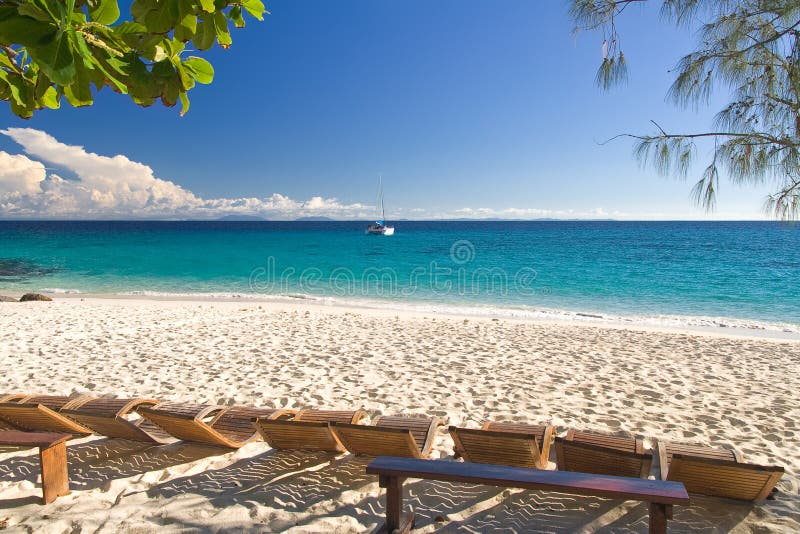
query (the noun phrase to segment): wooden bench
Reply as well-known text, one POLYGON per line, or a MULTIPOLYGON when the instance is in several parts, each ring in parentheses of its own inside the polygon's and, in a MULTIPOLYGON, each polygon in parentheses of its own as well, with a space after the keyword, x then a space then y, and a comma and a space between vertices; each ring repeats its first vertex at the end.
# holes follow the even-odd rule
POLYGON ((74 436, 68 434, 41 432, 26 432, 10 430, 0 432, 0 445, 7 445, 25 447, 38 447, 39 449, 42 478, 43 496, 43 504, 52 503, 57 497, 69 494, 66 448, 65 442, 74 436))
POLYGON ((661 534, 666 532, 667 519, 672 517, 672 505, 689 504, 689 497, 682 483, 570 472, 548 471, 534 469, 464 462, 436 461, 380 456, 370 463, 366 469, 367 474, 379 475, 379 485, 387 491, 386 522, 380 532, 410 532, 414 523, 414 516, 412 512, 402 517, 402 485, 405 478, 413 478, 548 491, 560 493, 595 496, 606 498, 649 502, 649 528, 651 533, 661 534))

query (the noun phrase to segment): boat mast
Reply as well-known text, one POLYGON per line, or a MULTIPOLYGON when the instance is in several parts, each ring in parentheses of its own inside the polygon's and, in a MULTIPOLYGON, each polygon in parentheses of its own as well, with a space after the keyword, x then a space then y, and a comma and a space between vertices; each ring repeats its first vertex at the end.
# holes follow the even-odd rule
POLYGON ((383 176, 379 175, 379 189, 381 208, 381 221, 382 219, 384 226, 385 224, 385 218, 384 203, 382 185, 382 177, 383 176))

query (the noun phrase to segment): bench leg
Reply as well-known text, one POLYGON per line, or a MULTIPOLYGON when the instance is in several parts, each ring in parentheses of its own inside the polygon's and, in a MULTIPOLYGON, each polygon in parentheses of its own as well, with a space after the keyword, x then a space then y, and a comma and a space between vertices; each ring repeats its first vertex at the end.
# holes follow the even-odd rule
POLYGON ((43 495, 43 503, 48 504, 54 501, 57 497, 69 494, 69 487, 67 466, 66 443, 62 442, 47 448, 40 448, 40 460, 42 477, 43 495))
POLYGON ((386 522, 378 532, 390 534, 405 534, 409 532, 413 529, 414 521, 414 514, 410 513, 402 518, 403 498, 403 478, 390 476, 379 476, 379 486, 386 489, 386 522))
POLYGON ((667 530, 667 515, 668 517, 667 504, 650 503, 649 510, 649 530, 650 534, 666 534, 667 530))

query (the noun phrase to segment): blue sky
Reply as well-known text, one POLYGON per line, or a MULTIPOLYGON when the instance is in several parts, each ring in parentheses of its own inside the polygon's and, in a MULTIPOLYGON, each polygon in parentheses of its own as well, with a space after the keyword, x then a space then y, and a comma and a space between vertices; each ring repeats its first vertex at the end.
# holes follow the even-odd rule
MULTIPOLYGON (((8 135, 0 136, 0 150, 39 161, 64 181, 51 189, 51 198, 79 182, 96 193, 83 195, 64 216, 187 216, 199 206, 258 213, 279 218, 316 213, 356 218, 372 211, 378 174, 384 175, 388 217, 426 218, 459 216, 598 217, 646 219, 759 218, 768 187, 745 188, 724 182, 717 212, 709 216, 690 200, 690 188, 709 156, 705 148, 698 151, 698 163, 687 181, 663 178, 633 159, 631 142, 623 139, 600 147, 598 143, 622 132, 650 133, 652 118, 669 130, 700 130, 707 127, 726 96, 721 93, 707 110, 678 110, 664 99, 675 63, 694 43, 693 33, 663 24, 654 7, 630 7, 619 27, 631 71, 628 84, 604 93, 593 84, 600 59, 602 36, 596 33, 573 34, 565 0, 508 0, 492 3, 474 1, 272 0, 264 23, 249 20, 246 29, 234 31, 231 50, 216 49, 205 55, 217 69, 214 83, 191 91, 191 111, 181 118, 177 108, 139 108, 122 96, 103 90, 93 107, 41 112, 28 122, 15 118, 4 104, 0 117, 8 135), (158 211, 135 210, 135 202, 114 202, 123 182, 129 169, 142 188, 151 180, 171 182, 188 195, 158 211), (129 160, 130 165, 107 158, 120 154, 129 160)), ((39 202, 25 214, 44 216, 57 205, 39 202)))

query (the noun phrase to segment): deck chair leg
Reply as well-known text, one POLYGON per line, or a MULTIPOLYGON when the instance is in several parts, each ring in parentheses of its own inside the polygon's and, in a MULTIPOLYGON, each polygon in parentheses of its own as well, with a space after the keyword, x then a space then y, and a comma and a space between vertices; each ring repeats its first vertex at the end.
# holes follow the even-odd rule
POLYGON ((69 489, 66 448, 66 444, 63 441, 52 446, 45 448, 40 448, 40 459, 42 479, 43 495, 43 503, 48 504, 54 501, 57 497, 66 495, 70 493, 69 489))
POLYGON ((667 530, 668 506, 664 504, 654 503, 650 503, 649 510, 649 534, 666 534, 667 530))
POLYGON ((389 534, 407 534, 413 529, 414 521, 414 513, 409 513, 402 517, 403 497, 403 478, 390 476, 381 476, 379 480, 379 486, 386 489, 386 522, 378 532, 389 534))

